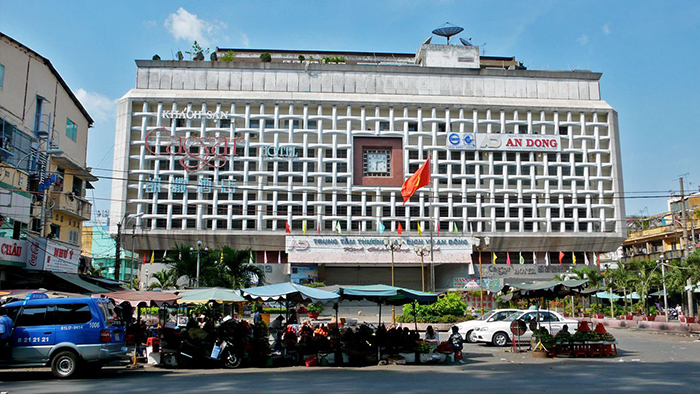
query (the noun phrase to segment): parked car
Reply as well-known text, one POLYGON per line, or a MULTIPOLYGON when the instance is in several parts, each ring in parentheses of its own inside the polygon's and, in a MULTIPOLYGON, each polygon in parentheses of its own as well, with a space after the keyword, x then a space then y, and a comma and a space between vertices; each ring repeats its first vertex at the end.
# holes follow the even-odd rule
POLYGON ((113 301, 102 298, 58 298, 50 299, 43 294, 31 294, 26 301, 12 302, 2 306, 3 310, 14 322, 13 331, 8 344, 9 350, 6 358, 0 361, 0 365, 12 367, 41 367, 50 366, 54 375, 59 378, 68 378, 80 371, 98 372, 107 362, 125 357, 126 352, 124 324, 117 318, 113 301))
POLYGON ((548 329, 550 334, 554 335, 561 330, 564 325, 568 325, 569 331, 573 333, 578 325, 578 321, 565 318, 557 312, 542 310, 538 311, 534 310, 529 310, 521 313, 511 315, 502 321, 487 323, 475 329, 473 336, 478 342, 490 343, 497 346, 505 346, 512 342, 513 338, 510 328, 512 322, 516 320, 521 320, 525 322, 527 329, 525 333, 519 337, 519 342, 530 342, 532 335, 532 331, 529 324, 533 321, 538 322, 540 326, 548 329))
POLYGON ((497 309, 491 311, 475 320, 467 321, 456 324, 460 333, 467 343, 473 343, 477 341, 473 338, 474 330, 484 324, 503 320, 511 315, 522 312, 522 310, 516 309, 497 309))

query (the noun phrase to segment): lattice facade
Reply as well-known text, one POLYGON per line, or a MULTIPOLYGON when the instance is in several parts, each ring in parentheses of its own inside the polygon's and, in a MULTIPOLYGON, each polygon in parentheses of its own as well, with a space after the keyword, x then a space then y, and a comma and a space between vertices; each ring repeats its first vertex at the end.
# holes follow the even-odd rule
MULTIPOLYGON (((466 97, 465 90, 430 90, 413 95, 356 93, 323 93, 323 85, 306 93, 297 83, 295 95, 280 94, 280 84, 270 83, 269 94, 244 89, 245 82, 234 85, 233 78, 246 78, 236 69, 226 76, 226 88, 221 90, 221 75, 214 90, 208 73, 200 90, 186 82, 175 87, 176 68, 158 69, 158 79, 143 74, 140 67, 137 88, 120 101, 117 146, 124 154, 115 156, 115 167, 128 174, 128 181, 116 182, 114 196, 120 212, 144 212, 138 223, 153 233, 186 230, 214 230, 240 234, 252 231, 283 232, 287 221, 295 233, 376 232, 380 220, 388 231, 396 231, 399 222, 409 234, 421 229, 445 232, 539 236, 548 234, 571 235, 572 239, 583 234, 624 238, 622 194, 616 112, 597 97, 597 84, 588 89, 590 81, 563 81, 577 96, 565 99, 550 79, 533 77, 522 84, 527 88, 521 97, 516 88, 508 100, 508 78, 500 76, 496 80, 504 80, 504 97, 466 97), (557 152, 460 150, 448 150, 447 136, 451 131, 484 134, 559 136, 560 148, 557 152), (398 143, 401 154, 391 156, 386 174, 372 174, 387 180, 378 184, 361 180, 367 173, 366 151, 358 153, 357 139, 398 143), (402 181, 430 156, 433 181, 403 206, 400 191, 402 181), (561 96, 543 100, 541 88, 530 99, 527 87, 543 85, 561 96), (387 176, 396 168, 400 181, 387 176), (169 85, 161 88, 167 72, 169 85)), ((255 71, 264 81, 276 71, 255 71)), ((371 155, 391 150, 385 147, 372 147, 371 155)), ((290 73, 309 74, 301 68, 290 73)), ((421 70, 427 80, 431 70, 421 70)), ((380 79, 381 70, 370 72, 380 79)), ((390 78, 400 79, 392 70, 390 78)), ((281 90, 293 88, 289 82, 281 90)), ((323 82, 326 74, 316 75, 323 82)), ((468 75, 474 81, 480 76, 468 75)))

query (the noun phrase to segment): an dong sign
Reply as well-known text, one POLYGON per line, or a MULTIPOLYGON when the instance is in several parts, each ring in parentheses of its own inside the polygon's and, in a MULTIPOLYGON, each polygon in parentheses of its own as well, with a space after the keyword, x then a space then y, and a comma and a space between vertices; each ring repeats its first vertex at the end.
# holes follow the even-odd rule
POLYGON ((171 135, 168 129, 161 127, 150 130, 146 135, 145 142, 146 149, 153 155, 158 156, 174 155, 180 157, 179 162, 187 172, 196 172, 206 167, 215 168, 223 168, 230 158, 236 155, 236 144, 245 141, 244 137, 240 136, 230 140, 224 137, 219 136, 201 137, 192 135, 188 137, 171 135), (229 140, 232 146, 229 149, 229 140))

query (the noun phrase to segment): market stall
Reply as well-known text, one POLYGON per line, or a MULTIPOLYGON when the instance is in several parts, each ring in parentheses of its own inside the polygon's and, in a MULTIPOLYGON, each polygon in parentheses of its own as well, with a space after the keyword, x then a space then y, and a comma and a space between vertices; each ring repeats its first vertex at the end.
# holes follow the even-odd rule
MULTIPOLYGON (((572 357, 589 356, 609 356, 617 354, 617 343, 612 335, 606 331, 602 324, 598 324, 592 331, 587 320, 579 321, 574 334, 566 330, 561 330, 552 336, 552 323, 542 324, 538 321, 536 327, 529 327, 533 332, 532 348, 534 356, 544 356, 553 357, 561 355, 572 357)), ((540 298, 549 301, 556 298, 561 298, 569 296, 580 296, 593 293, 595 289, 588 288, 588 280, 574 280, 558 281, 549 281, 507 284, 505 290, 511 293, 514 299, 521 298, 540 298)), ((596 293, 602 298, 604 293, 596 293)))
POLYGON ((145 355, 148 359, 152 353, 158 353, 161 340, 162 329, 167 319, 167 306, 177 306, 177 300, 182 297, 174 293, 157 291, 119 291, 121 292, 101 293, 93 294, 92 297, 112 299, 116 305, 120 306, 123 310, 122 314, 125 320, 126 326, 126 331, 127 345, 134 344, 133 363, 134 367, 137 363, 137 358, 143 349, 141 346, 145 344, 145 355), (158 322, 150 325, 141 320, 141 307, 159 307, 158 322), (136 321, 130 322, 133 315, 133 309, 136 309, 136 321))
MULTIPOLYGON (((414 313, 414 333, 406 333, 401 330, 397 335, 396 328, 386 329, 381 320, 381 305, 388 305, 395 306, 409 304, 431 304, 437 301, 439 295, 406 288, 378 284, 374 285, 354 286, 340 286, 335 292, 341 296, 341 300, 347 300, 351 301, 364 300, 377 303, 379 308, 379 326, 376 331, 375 336, 372 340, 376 342, 377 358, 382 362, 394 362, 402 360, 409 363, 423 360, 423 362, 429 361, 434 350, 423 342, 417 332, 417 321, 414 313)), ((440 350, 450 350, 443 346, 440 350)))

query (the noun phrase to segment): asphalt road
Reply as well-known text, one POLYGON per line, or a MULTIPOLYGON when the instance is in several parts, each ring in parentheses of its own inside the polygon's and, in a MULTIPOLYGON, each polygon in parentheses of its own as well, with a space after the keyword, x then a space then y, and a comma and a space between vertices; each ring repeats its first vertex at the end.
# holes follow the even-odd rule
POLYGON ((462 391, 497 393, 594 393, 640 392, 649 393, 691 393, 700 391, 700 340, 696 337, 625 330, 615 330, 611 332, 618 338, 620 354, 616 357, 603 359, 579 358, 536 359, 528 353, 511 353, 499 348, 483 345, 465 345, 466 361, 458 364, 433 366, 377 366, 361 368, 303 367, 264 369, 216 370, 167 370, 151 367, 144 370, 127 371, 120 367, 108 367, 95 379, 55 380, 47 369, 0 371, 0 392, 15 393, 193 393, 200 392, 257 393, 261 392, 300 393, 429 393, 462 391))

